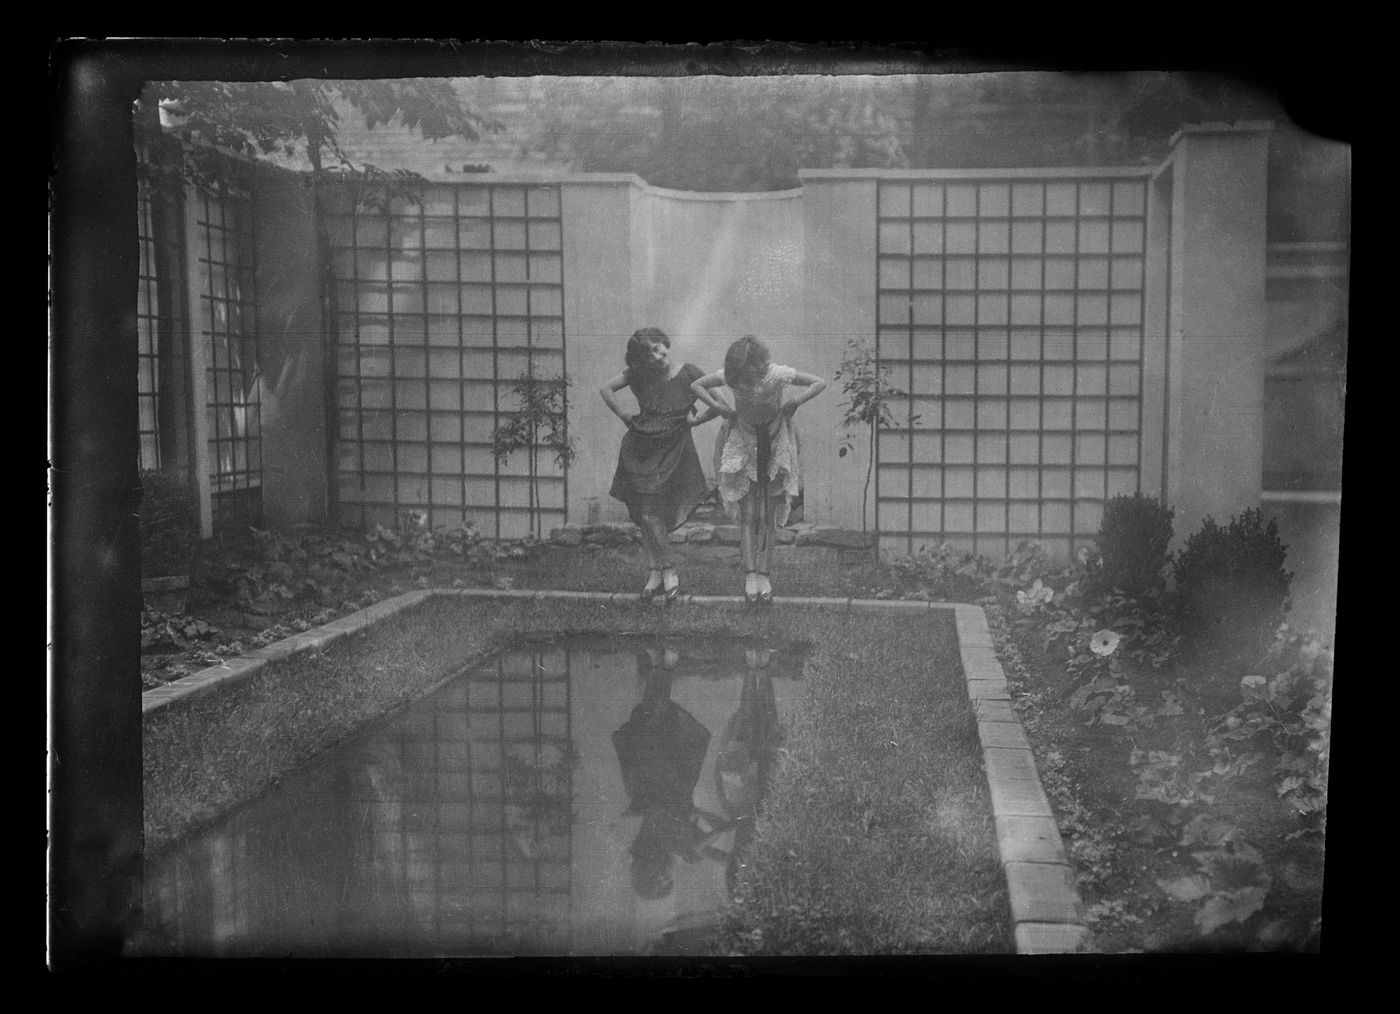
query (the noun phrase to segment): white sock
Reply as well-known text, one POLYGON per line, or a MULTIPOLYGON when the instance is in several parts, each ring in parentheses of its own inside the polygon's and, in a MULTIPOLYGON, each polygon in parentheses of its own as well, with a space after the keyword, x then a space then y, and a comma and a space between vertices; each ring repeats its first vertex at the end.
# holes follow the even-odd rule
POLYGON ((654 569, 649 572, 649 576, 645 586, 646 590, 654 589, 661 586, 662 582, 661 571, 654 569))
POLYGON ((772 590, 768 575, 760 574, 757 576, 758 584, 757 592, 761 594, 771 593, 772 590))
POLYGON ((755 595, 758 591, 758 575, 753 572, 747 572, 745 579, 745 595, 755 595))
POLYGON ((663 582, 666 590, 670 591, 678 586, 678 576, 674 568, 665 568, 663 572, 663 582))

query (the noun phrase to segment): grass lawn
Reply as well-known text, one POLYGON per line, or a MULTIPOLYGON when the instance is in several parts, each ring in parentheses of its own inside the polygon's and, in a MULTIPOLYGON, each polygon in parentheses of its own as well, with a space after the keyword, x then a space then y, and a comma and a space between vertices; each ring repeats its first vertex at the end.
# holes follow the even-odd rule
POLYGON ((739 954, 968 954, 1010 951, 1006 887, 999 864, 976 731, 962 685, 951 614, 933 614, 935 620, 808 616, 795 625, 816 645, 807 673, 808 703, 787 729, 782 765, 769 792, 738 890, 731 930, 739 954))
POLYGON ((665 634, 797 640, 810 646, 805 673, 808 705, 791 721, 760 823, 739 876, 738 899, 721 947, 736 954, 1004 953, 1010 950, 1006 901, 974 724, 962 685, 951 615, 900 617, 851 616, 782 607, 762 613, 691 606, 663 610, 633 605, 436 598, 317 654, 270 666, 239 687, 162 709, 146 721, 147 848, 160 849, 235 804, 261 794, 286 772, 397 704, 415 698, 469 661, 519 639, 578 632, 665 634))

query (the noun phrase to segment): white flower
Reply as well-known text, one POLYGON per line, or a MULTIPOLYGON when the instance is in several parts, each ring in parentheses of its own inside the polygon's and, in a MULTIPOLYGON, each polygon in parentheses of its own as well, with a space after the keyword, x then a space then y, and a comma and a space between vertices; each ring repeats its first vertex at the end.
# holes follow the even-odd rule
POLYGON ((1092 636, 1090 643, 1090 650, 1097 655, 1106 657, 1112 655, 1120 642, 1120 636, 1111 630, 1101 629, 1092 636))
POLYGON ((1046 587, 1040 579, 1036 579, 1029 590, 1017 592, 1017 599, 1018 607, 1024 610, 1032 610, 1051 601, 1054 594, 1053 589, 1046 587))

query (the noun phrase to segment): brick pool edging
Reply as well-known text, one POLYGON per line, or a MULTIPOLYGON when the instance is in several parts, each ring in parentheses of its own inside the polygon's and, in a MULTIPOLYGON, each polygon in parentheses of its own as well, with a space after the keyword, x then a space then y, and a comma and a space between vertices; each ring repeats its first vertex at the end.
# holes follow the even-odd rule
POLYGON ((433 589, 412 591, 387 599, 318 627, 295 634, 266 646, 248 651, 159 687, 144 691, 142 695, 142 717, 173 703, 203 695, 224 684, 245 680, 268 664, 310 651, 321 650, 349 634, 362 630, 436 594, 433 589))
POLYGON ((985 611, 978 606, 955 604, 953 608, 969 699, 975 712, 996 829, 998 849, 1008 888, 1016 951, 1020 954, 1075 953, 1089 938, 1083 920, 1083 906, 1054 815, 1041 784, 1031 747, 1016 711, 1012 707, 1004 671, 995 654, 985 611))
MULTIPOLYGON (((998 853, 1008 888, 1015 948, 1018 954, 1072 953, 1088 939, 1080 898, 1053 812, 1045 795, 1026 734, 1011 703, 1004 672, 995 654, 985 613, 979 606, 927 601, 792 597, 775 600, 775 605, 855 613, 924 613, 953 611, 969 701, 975 713, 996 830, 998 853)), ((218 686, 246 679, 270 663, 324 647, 434 596, 540 599, 636 603, 636 593, 534 590, 458 589, 420 589, 392 597, 324 625, 247 652, 142 694, 142 718, 172 703, 208 693, 218 686)), ((732 596, 681 595, 681 604, 728 605, 740 601, 732 596)))

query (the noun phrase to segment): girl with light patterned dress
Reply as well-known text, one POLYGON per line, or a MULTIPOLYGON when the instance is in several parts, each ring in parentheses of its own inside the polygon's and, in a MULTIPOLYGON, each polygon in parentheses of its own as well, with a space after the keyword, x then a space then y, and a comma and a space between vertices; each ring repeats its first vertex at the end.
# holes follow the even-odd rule
POLYGON ((739 521, 741 554, 746 572, 744 600, 747 605, 771 604, 773 597, 770 576, 777 527, 786 523, 793 502, 801 491, 799 448, 792 417, 798 407, 821 393, 827 385, 822 378, 771 362, 769 350, 750 334, 735 341, 728 350, 723 370, 696 379, 691 385, 694 395, 727 419, 716 444, 716 477, 721 498, 731 517, 739 521), (710 393, 712 389, 727 385, 734 398, 733 408, 710 393), (797 389, 791 397, 786 397, 790 388, 797 389))

